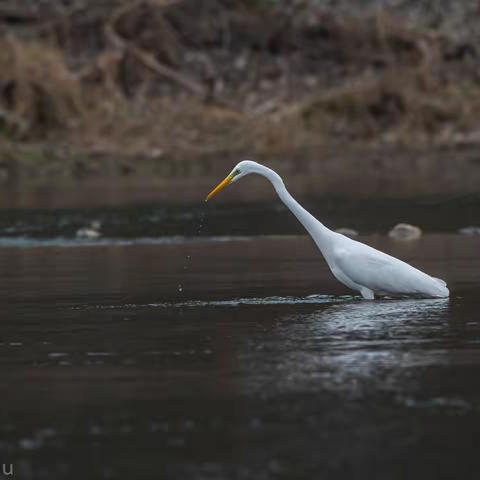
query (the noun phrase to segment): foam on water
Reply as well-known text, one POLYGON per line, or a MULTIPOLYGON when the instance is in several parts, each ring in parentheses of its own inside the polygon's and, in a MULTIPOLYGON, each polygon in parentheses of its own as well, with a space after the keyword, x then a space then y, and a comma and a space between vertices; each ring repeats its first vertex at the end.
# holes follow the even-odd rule
POLYGON ((261 306, 262 305, 290 305, 313 304, 331 304, 349 301, 360 298, 348 295, 344 296, 322 295, 315 294, 303 297, 285 296, 251 297, 220 300, 191 300, 180 302, 157 302, 145 304, 128 304, 106 305, 79 305, 71 308, 78 310, 93 309, 106 309, 151 308, 181 308, 185 307, 192 308, 215 307, 261 306))
POLYGON ((43 238, 17 237, 0 237, 0 248, 5 247, 33 248, 34 247, 74 247, 97 246, 118 246, 141 245, 174 245, 190 243, 200 243, 210 242, 215 243, 237 241, 249 241, 255 237, 245 236, 226 236, 196 237, 173 236, 159 237, 147 237, 130 239, 126 238, 112 238, 104 237, 93 239, 89 239, 62 237, 43 238))

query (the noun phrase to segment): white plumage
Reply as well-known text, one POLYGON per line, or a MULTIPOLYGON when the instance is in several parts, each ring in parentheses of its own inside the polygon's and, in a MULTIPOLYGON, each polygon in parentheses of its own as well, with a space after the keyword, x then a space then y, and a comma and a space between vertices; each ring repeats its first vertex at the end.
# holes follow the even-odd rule
POLYGON ((217 193, 228 184, 236 181, 247 174, 256 173, 265 177, 271 182, 280 198, 306 229, 322 253, 334 276, 342 283, 348 287, 359 292, 366 299, 374 299, 375 295, 401 297, 408 296, 424 298, 440 298, 449 296, 449 291, 444 281, 431 276, 396 258, 375 249, 367 245, 330 230, 308 212, 289 194, 280 176, 272 170, 253 161, 246 160, 239 163, 225 179, 208 195, 207 200, 217 193))

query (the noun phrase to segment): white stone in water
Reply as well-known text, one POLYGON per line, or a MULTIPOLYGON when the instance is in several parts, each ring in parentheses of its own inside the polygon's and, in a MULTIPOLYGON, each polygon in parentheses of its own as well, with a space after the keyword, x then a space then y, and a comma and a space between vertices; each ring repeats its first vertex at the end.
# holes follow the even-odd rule
POLYGON ((101 222, 97 220, 95 220, 90 223, 90 226, 79 228, 81 229, 77 230, 76 235, 79 238, 92 239, 99 238, 101 235, 100 231, 101 226, 101 222))
POLYGON ((335 230, 336 232, 344 235, 350 237, 354 237, 359 235, 359 232, 353 229, 349 228, 339 228, 335 230))
POLYGON ((396 240, 408 241, 412 240, 416 240, 422 236, 422 231, 419 227, 409 224, 404 223, 400 223, 395 226, 389 231, 388 236, 396 240))
POLYGON ((458 230, 458 233, 469 236, 476 236, 480 235, 480 227, 478 226, 467 226, 469 227, 465 227, 458 230))
POLYGON ((76 235, 79 238, 92 239, 100 237, 101 233, 96 230, 89 228, 84 228, 77 230, 76 235))

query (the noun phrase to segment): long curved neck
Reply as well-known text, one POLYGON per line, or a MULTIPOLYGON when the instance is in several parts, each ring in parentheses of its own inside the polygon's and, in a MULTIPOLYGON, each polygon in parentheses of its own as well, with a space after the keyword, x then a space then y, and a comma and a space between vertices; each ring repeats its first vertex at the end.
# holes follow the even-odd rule
POLYGON ((287 190, 282 179, 276 172, 265 166, 261 166, 262 168, 257 172, 261 175, 267 178, 273 185, 278 195, 282 201, 302 224, 320 249, 324 255, 329 251, 332 237, 334 233, 319 221, 297 202, 287 190))

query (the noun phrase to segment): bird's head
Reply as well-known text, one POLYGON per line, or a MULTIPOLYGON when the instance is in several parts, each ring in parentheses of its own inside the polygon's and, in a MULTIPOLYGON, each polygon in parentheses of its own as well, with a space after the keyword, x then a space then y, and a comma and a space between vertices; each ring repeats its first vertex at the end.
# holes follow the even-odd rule
POLYGON ((219 193, 223 189, 228 185, 251 173, 260 173, 262 166, 256 162, 248 160, 245 160, 238 163, 224 180, 221 181, 208 195, 205 200, 206 202, 211 198, 219 193))

